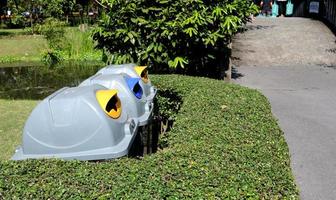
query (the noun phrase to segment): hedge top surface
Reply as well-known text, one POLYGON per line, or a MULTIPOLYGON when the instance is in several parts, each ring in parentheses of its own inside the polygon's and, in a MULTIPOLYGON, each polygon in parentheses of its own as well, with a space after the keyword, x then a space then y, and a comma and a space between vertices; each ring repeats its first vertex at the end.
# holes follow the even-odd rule
POLYGON ((169 145, 155 154, 146 156, 142 160, 127 158, 97 163, 89 162, 50 160, 31 160, 19 162, 7 161, 0 161, 0 199, 26 198, 33 199, 38 198, 45 199, 49 197, 60 199, 75 198, 89 198, 160 199, 173 199, 190 198, 201 199, 229 198, 236 199, 249 198, 280 199, 284 198, 297 199, 298 193, 290 167, 289 152, 283 134, 272 115, 269 103, 266 98, 257 91, 214 80, 173 75, 166 76, 152 76, 153 83, 161 89, 171 89, 181 95, 183 103, 179 112, 172 130, 161 138, 161 142, 165 142, 169 145))

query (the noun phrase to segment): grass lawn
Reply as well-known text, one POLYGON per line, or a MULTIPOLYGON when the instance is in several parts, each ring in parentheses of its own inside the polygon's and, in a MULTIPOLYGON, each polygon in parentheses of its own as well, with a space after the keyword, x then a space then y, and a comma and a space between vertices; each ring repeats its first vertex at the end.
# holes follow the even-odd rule
MULTIPOLYGON (((34 63, 41 62, 44 50, 48 49, 48 45, 46 39, 41 35, 31 35, 27 34, 24 30, 20 29, 0 29, 0 66, 11 66, 16 64, 14 63, 28 63, 23 65, 26 66, 30 62, 34 63)), ((81 32, 78 28, 74 27, 69 27, 64 31, 66 31, 64 43, 69 44, 63 51, 64 52, 63 59, 71 61, 101 61, 102 52, 98 50, 94 49, 94 43, 90 36, 90 32, 81 32)))
POLYGON ((0 160, 10 159, 15 149, 21 142, 23 125, 27 118, 30 113, 37 103, 37 101, 25 100, 8 100, 0 99, 0 153, 0 160))
POLYGON ((17 30, 16 29, 12 30, 8 30, 0 29, 0 42, 1 46, 0 51, 0 60, 6 61, 6 59, 19 59, 23 61, 35 61, 40 60, 40 55, 43 49, 45 49, 47 46, 46 40, 42 36, 38 35, 25 35, 21 29, 17 30))
MULTIPOLYGON (((152 76, 153 83, 162 91, 167 90, 176 92, 182 99, 182 104, 173 127, 169 133, 162 136, 160 140, 168 146, 152 155, 146 156, 142 159, 126 158, 102 162, 91 162, 52 160, 0 161, 0 199, 46 199, 50 198, 57 199, 108 199, 182 199, 186 198, 201 199, 298 199, 298 191, 294 181, 290 166, 289 151, 282 132, 272 114, 269 102, 263 95, 256 91, 233 84, 226 84, 220 81, 203 78, 197 78, 173 75, 152 76)), ((0 123, 1 159, 8 159, 20 141, 22 126, 32 108, 36 105, 37 101, 20 101, 0 100, 0 123)), ((159 99, 160 109, 164 109, 163 103, 164 99, 161 95, 159 99)))

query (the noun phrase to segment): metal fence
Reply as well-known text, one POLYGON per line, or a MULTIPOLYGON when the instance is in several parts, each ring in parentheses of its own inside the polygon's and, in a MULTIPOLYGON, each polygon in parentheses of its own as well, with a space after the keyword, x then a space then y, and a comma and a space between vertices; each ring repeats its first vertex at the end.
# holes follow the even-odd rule
POLYGON ((324 1, 325 5, 325 18, 332 24, 334 25, 332 26, 336 26, 336 0, 326 0, 324 1))

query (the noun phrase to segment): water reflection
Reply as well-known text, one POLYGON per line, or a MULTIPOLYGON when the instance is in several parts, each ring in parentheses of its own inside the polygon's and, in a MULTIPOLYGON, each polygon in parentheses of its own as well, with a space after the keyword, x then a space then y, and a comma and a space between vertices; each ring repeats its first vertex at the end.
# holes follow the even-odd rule
POLYGON ((4 67, 0 68, 0 98, 5 99, 42 99, 59 89, 66 86, 76 86, 83 80, 96 73, 100 68, 105 66, 101 64, 76 64, 70 63, 65 65, 52 68, 45 66, 23 67, 4 67))

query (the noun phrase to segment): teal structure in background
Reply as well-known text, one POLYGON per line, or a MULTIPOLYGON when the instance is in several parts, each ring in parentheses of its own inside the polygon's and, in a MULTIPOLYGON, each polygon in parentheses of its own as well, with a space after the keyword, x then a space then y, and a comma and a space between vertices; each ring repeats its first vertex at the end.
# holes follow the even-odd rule
POLYGON ((291 16, 293 14, 294 6, 292 2, 290 1, 292 0, 288 0, 286 7, 286 16, 291 16))
POLYGON ((277 17, 278 15, 279 6, 278 5, 276 1, 274 1, 274 4, 272 6, 272 17, 277 17))

